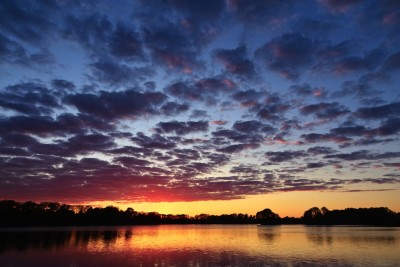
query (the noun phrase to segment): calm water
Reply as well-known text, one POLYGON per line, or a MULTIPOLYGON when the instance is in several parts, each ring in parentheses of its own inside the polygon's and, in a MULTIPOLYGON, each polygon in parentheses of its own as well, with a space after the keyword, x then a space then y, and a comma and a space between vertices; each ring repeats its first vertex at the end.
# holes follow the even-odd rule
POLYGON ((165 225, 157 226, 56 228, 50 229, 41 228, 0 230, 0 266, 113 266, 117 267, 122 266, 400 266, 400 228, 382 227, 321 227, 299 226, 265 226, 247 225, 243 226, 221 225, 165 225))

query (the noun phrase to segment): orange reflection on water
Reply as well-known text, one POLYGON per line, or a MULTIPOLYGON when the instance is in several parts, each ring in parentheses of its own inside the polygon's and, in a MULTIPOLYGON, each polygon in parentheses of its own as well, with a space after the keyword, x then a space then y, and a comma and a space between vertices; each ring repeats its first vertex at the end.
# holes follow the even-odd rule
POLYGON ((244 266, 251 265, 262 266, 266 265, 289 266, 397 266, 400 261, 398 250, 400 243, 400 228, 389 227, 315 227, 298 225, 292 226, 221 225, 162 225, 160 226, 108 227, 44 228, 0 230, 0 261, 7 266, 54 266, 55 262, 57 266, 211 266, 244 266))

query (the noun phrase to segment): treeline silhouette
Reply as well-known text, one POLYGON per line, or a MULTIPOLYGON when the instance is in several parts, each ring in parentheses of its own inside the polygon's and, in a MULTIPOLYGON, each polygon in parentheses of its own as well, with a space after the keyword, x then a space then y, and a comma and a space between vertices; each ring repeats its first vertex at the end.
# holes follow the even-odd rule
POLYGON ((121 210, 113 206, 108 206, 103 208, 79 205, 72 205, 49 202, 36 203, 31 201, 25 202, 18 202, 11 200, 2 200, 0 203, 0 227, 30 227, 63 226, 89 226, 112 225, 146 225, 169 224, 263 224, 268 225, 291 224, 324 225, 366 225, 389 226, 400 226, 400 214, 383 207, 379 208, 349 208, 342 210, 333 210, 331 211, 324 207, 320 209, 316 207, 306 210, 301 218, 287 217, 282 218, 277 214, 268 209, 257 212, 256 216, 240 213, 217 215, 202 214, 193 216, 182 214, 175 215, 169 214, 160 214, 156 212, 138 212, 131 208, 125 210, 121 210))

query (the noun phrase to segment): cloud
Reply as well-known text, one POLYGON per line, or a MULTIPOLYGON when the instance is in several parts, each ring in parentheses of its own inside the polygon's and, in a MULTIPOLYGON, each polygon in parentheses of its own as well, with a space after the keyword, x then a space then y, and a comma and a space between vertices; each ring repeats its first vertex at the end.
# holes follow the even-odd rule
POLYGON ((217 149, 217 151, 230 154, 235 153, 239 153, 245 150, 251 149, 255 149, 259 147, 260 145, 256 143, 244 143, 240 144, 231 145, 221 148, 217 149))
POLYGON ((208 111, 202 110, 194 109, 196 110, 193 110, 190 116, 190 118, 208 118, 210 117, 207 112, 208 111))
POLYGON ((382 122, 381 126, 380 126, 373 130, 371 131, 373 132, 380 136, 394 135, 400 132, 400 118, 391 118, 382 122))
POLYGON ((260 102, 261 98, 265 97, 265 93, 260 91, 257 91, 253 89, 249 89, 247 90, 239 91, 234 93, 231 97, 235 100, 239 102, 241 106, 246 107, 250 107, 248 108, 254 107, 259 105, 259 100, 260 102))
POLYGON ((241 175, 241 177, 250 177, 257 178, 258 176, 258 175, 262 174, 262 171, 256 166, 240 164, 239 166, 235 166, 231 168, 230 173, 237 174, 241 175))
POLYGON ((322 119, 333 119, 339 116, 341 116, 349 113, 350 111, 348 108, 336 102, 331 103, 321 102, 321 103, 304 106, 300 109, 300 112, 305 115, 314 114, 317 118, 322 119))
POLYGON ((345 12, 349 11, 349 9, 357 5, 363 1, 359 0, 352 0, 348 1, 344 0, 319 0, 320 4, 321 3, 329 9, 330 11, 335 12, 345 12))
POLYGON ((29 83, 20 83, 8 86, 0 93, 0 105, 3 109, 10 110, 27 115, 50 115, 56 109, 60 108, 61 106, 55 92, 49 89, 45 86, 41 84, 37 83, 27 82, 29 83))
POLYGON ((230 73, 248 78, 254 77, 255 73, 255 67, 252 61, 247 58, 247 52, 245 46, 241 46, 234 49, 219 49, 214 52, 214 57, 223 63, 225 70, 230 73))
POLYGON ((382 68, 386 71, 399 71, 400 69, 400 51, 389 56, 384 63, 382 68))
POLYGON ((304 97, 308 97, 312 96, 320 98, 321 97, 325 97, 327 93, 323 87, 316 87, 312 88, 308 83, 306 83, 302 85, 293 85, 288 89, 291 90, 296 94, 296 95, 304 97))
MULTIPOLYGON (((248 132, 242 132, 233 130, 223 129, 219 129, 219 130, 212 132, 212 135, 216 138, 212 139, 212 140, 217 143, 221 141, 219 138, 226 138, 232 141, 240 142, 244 142, 259 143, 263 141, 264 140, 262 136, 262 135, 250 131, 248 132)), ((227 143, 224 139, 223 143, 227 143)))
POLYGON ((351 141, 352 139, 345 136, 338 135, 332 134, 323 134, 315 133, 311 133, 309 134, 302 134, 301 137, 302 138, 307 142, 309 143, 320 142, 329 141, 337 143, 342 143, 351 141))
POLYGON ((163 106, 162 105, 160 109, 162 113, 163 114, 167 116, 175 116, 180 114, 189 110, 189 105, 187 104, 181 104, 174 102, 167 102, 163 106))
POLYGON ((279 23, 284 20, 288 13, 289 15, 297 3, 294 1, 287 1, 271 0, 267 1, 259 0, 249 2, 245 0, 233 0, 228 2, 231 10, 232 10, 239 20, 251 27, 260 27, 260 25, 273 24, 279 23))
POLYGON ((123 157, 117 157, 112 161, 117 162, 122 164, 126 167, 141 166, 146 166, 151 164, 151 162, 147 160, 140 159, 133 157, 121 156, 123 157))
POLYGON ((144 148, 161 149, 169 149, 174 148, 176 147, 176 143, 167 138, 164 137, 158 134, 154 134, 150 137, 147 136, 140 132, 136 134, 136 136, 131 138, 131 140, 140 146, 144 148))
POLYGON ((288 110, 291 108, 290 102, 289 102, 285 100, 277 93, 268 93, 265 97, 263 103, 261 104, 256 105, 250 108, 250 111, 255 112, 256 112, 257 117, 258 117, 265 120, 274 121, 284 120, 283 114, 288 110))
POLYGON ((24 2, 4 1, 0 10, 0 25, 1 30, 15 37, 24 42, 43 45, 46 40, 51 37, 51 33, 55 29, 56 25, 48 16, 43 16, 44 13, 49 14, 58 14, 58 8, 57 3, 53 2, 37 1, 39 2, 24 2))
POLYGON ((153 76, 155 73, 153 69, 149 67, 132 67, 125 64, 119 63, 115 60, 107 59, 103 58, 89 64, 89 66, 93 73, 88 76, 92 79, 96 80, 112 85, 131 84, 138 81, 142 81, 142 80, 153 76))
POLYGON ((57 90, 62 90, 73 91, 76 87, 74 83, 73 82, 61 79, 53 79, 51 82, 52 87, 56 89, 57 90))
POLYGON ((360 151, 349 152, 351 153, 330 154, 323 157, 328 159, 335 158, 348 161, 361 160, 376 160, 393 158, 400 157, 400 152, 394 152, 374 153, 370 153, 366 150, 358 150, 360 151))
POLYGON ((312 163, 307 163, 306 168, 309 169, 321 168, 325 166, 326 164, 322 162, 310 162, 312 163))
POLYGON ((133 89, 115 92, 101 91, 97 94, 82 93, 70 94, 64 98, 64 102, 77 108, 80 112, 108 119, 136 118, 145 115, 153 115, 158 113, 158 108, 167 98, 167 96, 159 92, 143 92, 133 89))
POLYGON ((204 95, 203 97, 202 92, 197 91, 193 86, 186 82, 176 82, 166 87, 165 90, 167 93, 173 96, 181 98, 185 100, 194 101, 199 101, 204 100, 204 95))
POLYGON ((129 27, 119 22, 116 26, 116 28, 111 37, 109 42, 110 52, 112 55, 120 59, 129 60, 144 60, 145 56, 143 45, 142 41, 141 41, 139 33, 133 30, 129 27))
POLYGON ((335 135, 352 136, 360 136, 365 134, 369 131, 363 126, 357 125, 353 126, 346 126, 330 129, 330 132, 335 135))
POLYGON ((221 120, 215 120, 211 121, 211 124, 218 125, 226 125, 227 123, 227 121, 221 120))
POLYGON ((357 117, 364 119, 380 119, 400 115, 400 102, 394 102, 392 103, 378 106, 370 107, 366 107, 360 108, 356 111, 354 115, 357 117))
POLYGON ((235 122, 232 128, 237 131, 240 132, 246 133, 255 132, 262 132, 266 133, 274 131, 274 128, 271 126, 267 124, 264 124, 258 121, 254 120, 249 120, 251 121, 239 121, 235 122))
POLYGON ((168 94, 181 99, 188 101, 204 101, 209 103, 213 103, 217 101, 216 97, 222 94, 225 94, 231 92, 236 88, 236 84, 232 81, 226 78, 220 77, 207 77, 209 78, 204 78, 194 81, 181 81, 173 83, 167 86, 164 90, 168 94))
POLYGON ((181 122, 175 121, 171 121, 169 122, 161 122, 157 124, 157 126, 156 130, 161 133, 174 133, 178 135, 185 135, 191 133, 208 131, 208 126, 209 126, 207 121, 193 121, 181 122))
POLYGON ((268 161, 275 163, 279 163, 293 160, 294 159, 299 159, 299 158, 307 156, 307 155, 304 151, 300 150, 296 151, 287 151, 269 152, 265 152, 265 156, 270 160, 268 161))
POLYGON ((293 34, 285 34, 279 37, 273 39, 261 47, 256 52, 256 56, 260 57, 271 71, 277 72, 282 76, 290 80, 295 80, 299 79, 302 71, 313 63, 313 54, 316 44, 311 40, 301 35, 295 33, 293 34))
POLYGON ((163 65, 172 70, 179 70, 185 73, 190 73, 195 69, 203 68, 203 64, 197 57, 197 53, 201 47, 198 47, 199 43, 195 43, 193 39, 189 38, 184 29, 184 28, 175 23, 164 20, 162 24, 158 25, 152 25, 152 27, 146 27, 142 29, 142 35, 146 45, 146 47, 150 52, 153 61, 163 65))
POLYGON ((315 155, 319 155, 332 154, 336 152, 333 148, 324 146, 315 146, 317 147, 312 147, 308 149, 307 150, 307 154, 315 155))

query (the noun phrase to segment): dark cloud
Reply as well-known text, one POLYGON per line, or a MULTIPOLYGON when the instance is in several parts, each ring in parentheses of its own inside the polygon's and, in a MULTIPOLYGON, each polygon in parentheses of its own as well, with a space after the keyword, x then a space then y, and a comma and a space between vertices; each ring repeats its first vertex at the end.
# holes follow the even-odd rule
POLYGON ((360 136, 367 133, 367 129, 364 126, 358 125, 354 126, 347 126, 335 128, 331 129, 330 132, 335 135, 354 136, 360 136))
POLYGON ((315 133, 312 133, 308 134, 302 134, 301 137, 302 138, 307 142, 309 143, 320 142, 324 142, 328 141, 338 143, 342 143, 351 141, 352 139, 345 136, 338 135, 332 134, 323 134, 315 133))
POLYGON ((296 95, 304 97, 312 96, 317 97, 322 97, 326 96, 326 92, 324 88, 322 87, 312 87, 307 83, 300 85, 293 85, 288 89, 291 90, 296 94, 296 95))
POLYGON ((232 91, 237 86, 234 82, 228 79, 221 77, 212 77, 210 78, 206 78, 200 79, 194 82, 192 81, 180 81, 167 86, 165 89, 165 92, 171 95, 185 100, 192 101, 205 101, 211 103, 215 102, 217 96, 223 93, 228 93, 232 91))
POLYGON ((392 118, 384 121, 380 126, 373 130, 371 131, 374 133, 380 136, 394 135, 400 132, 400 118, 392 118))
POLYGON ((324 156, 324 158, 328 158, 329 159, 333 158, 338 159, 349 161, 360 160, 377 160, 393 158, 400 157, 400 152, 394 152, 374 153, 370 153, 369 151, 365 150, 358 150, 360 151, 356 151, 348 153, 332 154, 324 156))
POLYGON ((257 177, 258 175, 262 173, 260 169, 256 166, 240 164, 239 166, 235 166, 231 168, 230 173, 236 173, 242 175, 253 177, 257 177))
POLYGON ((218 139, 221 138, 226 138, 230 140, 231 141, 242 142, 259 143, 263 141, 263 139, 262 135, 256 133, 252 133, 251 131, 247 132, 243 132, 225 129, 220 129, 211 133, 214 137, 216 137, 211 140, 216 144, 220 143, 222 141, 223 144, 228 143, 224 140, 218 139))
POLYGON ((28 133, 37 135, 42 136, 46 136, 56 134, 65 134, 65 132, 60 129, 55 121, 51 117, 47 116, 14 116, 4 119, 0 119, 0 132, 11 132, 28 133))
POLYGON ((91 130, 95 130, 107 132, 112 135, 109 131, 113 130, 115 126, 105 121, 89 116, 81 114, 76 115, 65 113, 60 115, 55 119, 44 116, 33 116, 29 117, 25 116, 19 116, 11 117, 5 120, 0 120, 0 130, 3 140, 18 147, 35 146, 35 149, 45 150, 50 154, 55 152, 57 156, 58 151, 65 151, 66 144, 62 142, 55 142, 48 144, 40 144, 29 134, 31 134, 45 138, 45 137, 66 136, 73 134, 81 135, 88 132, 91 130), (51 149, 55 150, 52 153, 51 149), (11 134, 14 137, 10 137, 11 134))
POLYGON ((321 168, 325 166, 326 164, 323 162, 314 162, 310 163, 307 163, 306 168, 308 169, 321 168))
POLYGON ((400 102, 392 102, 394 103, 377 106, 371 107, 366 107, 360 108, 355 112, 355 116, 356 116, 363 119, 379 119, 391 117, 400 115, 400 102))
POLYGON ((124 156, 126 157, 118 157, 114 158, 114 162, 117 162, 122 164, 127 167, 142 166, 146 166, 150 164, 151 164, 151 162, 146 160, 140 159, 133 157, 128 157, 124 156))
POLYGON ((233 94, 231 97, 235 100, 239 102, 241 106, 246 107, 253 107, 259 105, 260 98, 264 97, 265 95, 265 93, 260 91, 257 91, 253 89, 248 89, 250 90, 239 91, 233 94))
POLYGON ((363 1, 359 0, 348 0, 350 1, 342 0, 319 0, 319 1, 333 12, 345 12, 349 10, 351 8, 357 5, 363 1))
POLYGON ((304 17, 300 17, 298 20, 294 20, 293 25, 292 24, 293 31, 301 33, 308 37, 315 39, 321 38, 323 36, 328 36, 333 33, 337 32, 340 27, 336 22, 332 21, 328 21, 324 19, 316 18, 312 18, 305 16, 304 17))
POLYGON ((126 64, 119 63, 115 60, 107 59, 102 58, 90 64, 89 65, 92 70, 93 74, 88 76, 92 79, 100 81, 111 85, 132 84, 138 81, 141 81, 154 75, 155 73, 153 69, 149 67, 131 67, 126 64))
POLYGON ((4 92, 0 92, 0 107, 12 110, 29 115, 36 115, 47 114, 51 113, 54 108, 60 107, 58 99, 54 96, 50 90, 43 86, 39 84, 31 83, 21 83, 5 87, 4 92))
POLYGON ((180 114, 189 110, 189 108, 188 104, 181 104, 174 102, 168 102, 164 104, 160 109, 162 113, 163 114, 167 116, 175 116, 180 114))
POLYGON ((157 127, 156 129, 161 133, 174 133, 178 135, 183 135, 191 133, 208 131, 208 126, 209 126, 207 121, 193 121, 181 122, 175 121, 172 121, 168 122, 161 122, 157 124, 158 129, 157 127))
POLYGON ((387 51, 379 47, 360 53, 362 44, 358 38, 350 39, 337 43, 331 43, 325 44, 322 42, 318 44, 318 48, 315 52, 315 59, 316 59, 312 68, 314 72, 323 74, 332 73, 339 76, 372 72, 377 71, 385 58, 387 51))
POLYGON ((364 71, 366 71, 370 69, 370 67, 369 62, 365 59, 361 57, 353 56, 345 58, 335 63, 334 70, 337 74, 347 74, 351 72, 364 71))
POLYGON ((185 82, 176 82, 166 87, 165 91, 169 94, 173 96, 181 98, 186 100, 193 101, 193 100, 200 101, 204 99, 204 97, 201 92, 198 91, 189 84, 185 82))
POLYGON ((172 70, 179 70, 185 73, 192 73, 196 69, 202 68, 203 64, 197 57, 197 53, 200 49, 199 44, 194 42, 195 40, 188 37, 183 27, 169 21, 163 21, 162 24, 142 29, 142 33, 144 40, 146 43, 146 48, 150 51, 153 61, 163 65, 172 70))
POLYGON ((383 66, 383 70, 388 71, 399 71, 400 69, 400 51, 389 56, 385 62, 384 62, 383 66))
POLYGON ((260 118, 265 120, 274 121, 282 120, 284 119, 283 115, 286 111, 290 109, 291 107, 290 103, 282 98, 279 94, 275 93, 268 93, 264 99, 263 103, 250 108, 250 111, 256 112, 256 115, 260 118))
POLYGON ((173 155, 178 158, 190 160, 200 160, 201 158, 199 151, 191 149, 175 149, 169 153, 172 155, 173 155))
POLYGON ((193 1, 189 2, 180 0, 167 0, 166 2, 171 5, 176 9, 180 11, 187 16, 199 17, 195 19, 200 19, 204 20, 205 17, 208 20, 214 20, 218 19, 221 15, 225 8, 225 1, 221 0, 213 0, 197 1, 193 1))
POLYGON ((52 31, 55 27, 55 25, 48 16, 43 16, 44 13, 48 14, 57 13, 58 9, 56 2, 46 1, 24 1, 18 2, 5 0, 0 6, 0 29, 5 32, 16 37, 17 38, 28 43, 37 43, 41 44, 51 36, 52 31))
POLYGON ((73 157, 82 154, 87 154, 93 152, 103 152, 107 150, 116 146, 112 138, 106 135, 98 134, 79 134, 69 138, 65 141, 60 141, 52 144, 38 143, 34 145, 29 148, 30 152, 35 154, 50 155, 66 157, 73 157))
POLYGON ((251 1, 251 2, 244 0, 233 0, 228 2, 230 7, 234 13, 240 20, 246 24, 253 27, 260 27, 260 25, 272 24, 284 20, 285 16, 291 13, 297 1, 288 1, 270 0, 266 1, 260 0, 251 1))
POLYGON ((101 91, 97 94, 82 93, 72 94, 65 97, 64 102, 77 108, 80 112, 100 117, 109 119, 136 118, 145 115, 157 114, 158 110, 158 106, 162 104, 166 100, 167 96, 159 92, 142 92, 134 89, 130 90, 115 92, 101 91))
POLYGON ((284 77, 291 80, 297 80, 304 69, 312 64, 313 60, 313 54, 316 44, 311 40, 299 34, 285 34, 280 37, 273 39, 261 47, 256 52, 256 56, 260 57, 265 63, 268 69, 278 73, 284 77))
POLYGON ((307 115, 312 114, 316 116, 317 118, 322 119, 333 119, 339 116, 341 116, 349 113, 350 111, 348 108, 336 102, 330 103, 320 102, 322 103, 316 104, 308 105, 301 108, 300 111, 302 114, 307 115))
POLYGON ((258 132, 268 133, 274 131, 274 128, 271 126, 267 124, 264 124, 258 121, 254 120, 249 120, 251 121, 239 121, 235 122, 232 128, 237 131, 245 133, 258 132))
POLYGON ((307 148, 307 153, 313 155, 319 155, 332 154, 336 152, 333 148, 329 147, 315 146, 317 147, 312 147, 308 149, 307 148))
POLYGON ((225 70, 233 74, 242 76, 250 78, 255 75, 255 67, 252 61, 247 58, 247 52, 245 46, 241 46, 234 49, 219 49, 214 52, 214 56, 223 63, 225 70))
POLYGON ((145 57, 142 41, 140 39, 139 33, 133 30, 129 27, 121 23, 118 23, 115 30, 112 35, 109 43, 110 49, 111 54, 116 57, 121 59, 130 60, 143 60, 145 57))
POLYGON ((47 48, 41 47, 34 50, 28 50, 24 47, 22 43, 17 42, 4 36, 0 32, 0 58, 2 64, 7 63, 11 64, 13 66, 17 65, 24 68, 34 68, 49 69, 50 66, 54 66, 55 60, 54 56, 47 48))
POLYGON ((384 0, 382 1, 372 1, 365 4, 363 9, 358 18, 358 23, 368 30, 372 34, 376 35, 382 33, 386 33, 390 35, 397 34, 399 33, 398 24, 399 26, 399 20, 398 11, 400 8, 398 1, 388 0, 384 0))
POLYGON ((293 160, 294 159, 299 159, 299 158, 307 156, 307 155, 304 151, 300 150, 298 151, 287 151, 269 152, 265 152, 265 156, 269 159, 269 161, 276 163, 284 162, 293 160))
POLYGON ((282 122, 281 123, 280 130, 284 131, 295 130, 301 130, 302 128, 302 127, 297 119, 293 119, 291 120, 286 120, 282 122))
POLYGON ((54 79, 51 81, 51 85, 57 90, 62 90, 71 91, 75 89, 76 87, 74 83, 73 82, 61 79, 54 79))
POLYGON ((136 134, 136 136, 131 138, 131 140, 140 146, 144 148, 159 149, 170 149, 176 147, 176 143, 158 134, 154 134, 150 137, 147 136, 140 132, 136 134))
POLYGON ((194 109, 196 110, 193 110, 190 116, 190 118, 207 118, 211 117, 206 113, 208 112, 204 110, 200 110, 194 109))
POLYGON ((239 153, 245 150, 252 149, 257 149, 260 145, 256 143, 242 143, 244 144, 239 144, 231 145, 221 148, 217 149, 217 151, 230 154, 235 153, 239 153))
POLYGON ((1 135, 1 141, 5 146, 6 144, 9 146, 21 147, 25 148, 38 143, 37 139, 29 135, 17 133, 5 133, 1 135))

